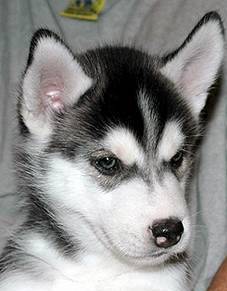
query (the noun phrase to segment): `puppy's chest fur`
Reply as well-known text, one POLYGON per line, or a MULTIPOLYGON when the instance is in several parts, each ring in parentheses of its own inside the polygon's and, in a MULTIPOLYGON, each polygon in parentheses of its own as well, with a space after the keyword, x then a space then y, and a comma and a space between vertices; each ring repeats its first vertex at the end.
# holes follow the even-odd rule
MULTIPOLYGON (((184 271, 182 265, 178 264, 169 265, 151 266, 142 268, 137 266, 127 265, 122 263, 104 250, 95 254, 91 254, 87 252, 81 254, 76 258, 64 257, 60 251, 43 238, 37 236, 33 240, 28 239, 25 249, 29 248, 29 253, 35 257, 39 258, 38 263, 34 261, 30 264, 35 266, 32 273, 28 272, 24 275, 20 274, 17 280, 17 291, 29 291, 27 290, 39 291, 44 290, 59 291, 65 290, 70 291, 114 291, 118 290, 127 291, 161 291, 166 290, 171 291, 186 290, 184 276, 184 271), (40 281, 34 280, 34 276, 42 278, 40 281), (27 282, 26 286, 23 282, 27 282)), ((10 281, 9 290, 7 282, 5 291, 12 290, 14 280, 10 281)))
POLYGON ((183 275, 181 277, 179 270, 177 275, 175 268, 173 270, 160 268, 155 270, 150 269, 146 270, 127 269, 110 259, 87 257, 88 260, 93 260, 92 265, 88 266, 85 264, 79 264, 68 269, 67 271, 70 275, 71 280, 63 277, 55 281, 53 288, 54 291, 62 290, 66 289, 70 291, 76 290, 93 291, 112 291, 116 290, 129 291, 134 291, 139 290, 144 291, 181 290, 183 275), (178 276, 178 280, 174 278, 178 276), (180 280, 181 284, 178 284, 180 280))

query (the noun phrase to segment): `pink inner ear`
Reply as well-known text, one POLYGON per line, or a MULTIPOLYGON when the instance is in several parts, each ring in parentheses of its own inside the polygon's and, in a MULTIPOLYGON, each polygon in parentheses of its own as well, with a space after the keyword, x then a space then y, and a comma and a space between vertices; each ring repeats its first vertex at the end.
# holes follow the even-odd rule
POLYGON ((53 110, 59 112, 63 111, 64 107, 63 99, 64 97, 64 84, 61 77, 57 76, 46 78, 43 75, 41 78, 41 89, 42 103, 44 107, 44 110, 48 108, 53 110))

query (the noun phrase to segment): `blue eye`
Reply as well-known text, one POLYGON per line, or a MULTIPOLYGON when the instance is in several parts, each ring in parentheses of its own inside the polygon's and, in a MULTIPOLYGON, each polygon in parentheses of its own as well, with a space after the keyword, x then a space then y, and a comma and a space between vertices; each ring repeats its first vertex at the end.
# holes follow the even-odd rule
POLYGON ((96 159, 93 163, 93 164, 98 171, 105 175, 114 175, 120 168, 120 163, 118 159, 114 157, 110 156, 105 156, 107 157, 103 157, 96 159))
POLYGON ((183 151, 180 151, 178 152, 174 155, 170 161, 170 164, 172 168, 176 169, 180 167, 182 164, 184 155, 183 157, 183 151))

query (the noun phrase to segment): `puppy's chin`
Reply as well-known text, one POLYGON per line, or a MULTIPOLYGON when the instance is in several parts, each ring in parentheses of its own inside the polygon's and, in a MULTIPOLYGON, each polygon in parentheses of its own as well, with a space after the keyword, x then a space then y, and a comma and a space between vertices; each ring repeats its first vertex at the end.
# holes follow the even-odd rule
POLYGON ((160 253, 159 255, 150 255, 141 257, 137 257, 129 256, 121 257, 121 260, 123 260, 127 263, 131 265, 133 265, 137 267, 155 267, 163 264, 169 261, 171 261, 171 257, 173 257, 177 256, 169 253, 161 252, 160 253))
POLYGON ((154 268, 158 268, 163 265, 176 264, 186 260, 188 256, 186 251, 182 252, 176 253, 171 252, 167 253, 168 252, 160 252, 160 254, 158 255, 152 255, 145 257, 138 258, 128 257, 126 259, 128 263, 128 264, 133 265, 137 267, 147 268, 151 267, 154 268))
POLYGON ((147 255, 139 256, 135 256, 119 252, 115 252, 117 251, 115 250, 114 254, 117 259, 122 262, 130 265, 134 265, 136 267, 158 267, 161 265, 176 262, 182 261, 185 257, 186 252, 177 252, 164 250, 160 250, 155 252, 148 253, 147 255))

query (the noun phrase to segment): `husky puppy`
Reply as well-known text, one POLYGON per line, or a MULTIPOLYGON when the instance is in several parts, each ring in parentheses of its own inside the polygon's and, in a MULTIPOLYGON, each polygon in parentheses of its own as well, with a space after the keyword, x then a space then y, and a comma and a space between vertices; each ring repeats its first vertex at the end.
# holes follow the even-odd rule
POLYGON ((154 57, 137 49, 123 46, 108 46, 91 50, 75 56, 65 43, 54 33, 44 29, 38 30, 33 36, 26 68, 21 85, 18 107, 19 133, 15 155, 18 179, 18 193, 24 201, 23 209, 24 221, 9 240, 0 259, 0 291, 7 291, 151 291, 181 291, 189 290, 187 282, 186 254, 192 239, 190 219, 185 192, 195 153, 195 148, 200 129, 200 113, 205 105, 209 89, 215 81, 223 59, 223 26, 219 15, 215 11, 205 15, 177 50, 164 56, 154 57))

